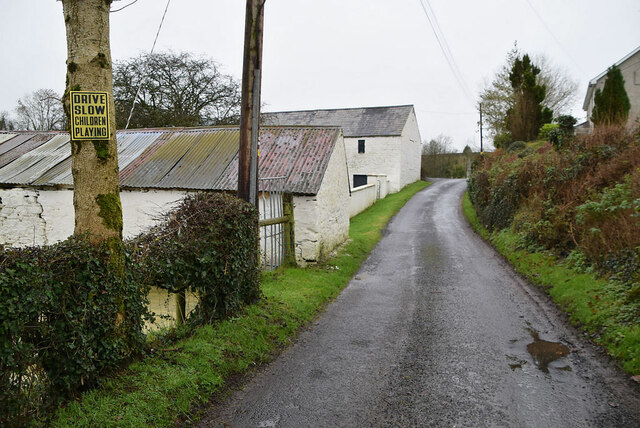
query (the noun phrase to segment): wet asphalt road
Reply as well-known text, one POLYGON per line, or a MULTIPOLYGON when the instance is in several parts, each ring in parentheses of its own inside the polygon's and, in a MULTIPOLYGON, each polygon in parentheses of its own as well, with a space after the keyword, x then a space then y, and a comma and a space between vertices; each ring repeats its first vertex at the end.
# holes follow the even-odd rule
POLYGON ((265 427, 406 426, 450 427, 454 426, 563 427, 640 427, 640 393, 637 386, 571 328, 544 295, 521 280, 495 252, 473 233, 461 214, 460 199, 466 187, 465 180, 439 180, 413 198, 391 221, 383 238, 343 293, 309 329, 302 333, 297 343, 257 374, 242 390, 233 393, 226 403, 212 409, 199 426, 265 427))

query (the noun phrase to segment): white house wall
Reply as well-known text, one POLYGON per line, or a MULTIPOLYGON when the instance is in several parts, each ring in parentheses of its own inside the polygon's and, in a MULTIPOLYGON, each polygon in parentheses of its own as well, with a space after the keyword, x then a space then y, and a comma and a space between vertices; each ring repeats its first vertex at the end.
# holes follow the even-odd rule
POLYGON ((401 143, 402 139, 399 135, 390 137, 367 137, 345 138, 346 153, 348 162, 349 175, 352 187, 353 185, 352 175, 367 175, 382 174, 387 175, 390 182, 390 193, 395 193, 401 189, 401 172, 400 168, 401 164, 401 143), (365 153, 358 153, 358 140, 365 139, 365 153))
POLYGON ((353 186, 353 175, 386 175, 389 181, 389 193, 397 192, 407 185, 420 179, 421 151, 421 139, 415 113, 411 112, 400 136, 372 137, 353 137, 345 138, 346 153, 348 162, 349 176, 353 186), (365 140, 365 153, 358 153, 358 140, 365 140))
POLYGON ((400 167, 400 189, 407 185, 415 182, 420 179, 421 158, 421 138, 416 117, 414 111, 412 111, 406 123, 402 133, 402 139, 400 167))
POLYGON ((349 188, 344 147, 341 138, 336 144, 328 165, 318 194, 314 196, 293 196, 294 208, 295 236, 296 242, 296 258, 299 264, 304 265, 310 262, 315 262, 326 256, 348 238, 349 228, 349 188))
MULTIPOLYGON (((628 123, 629 126, 636 126, 640 117, 640 50, 618 66, 625 81, 625 88, 631 104, 628 123)), ((593 113, 595 93, 597 89, 603 90, 606 79, 606 74, 597 81, 595 86, 591 91, 587 106, 587 118, 591 124, 591 117, 593 113)))

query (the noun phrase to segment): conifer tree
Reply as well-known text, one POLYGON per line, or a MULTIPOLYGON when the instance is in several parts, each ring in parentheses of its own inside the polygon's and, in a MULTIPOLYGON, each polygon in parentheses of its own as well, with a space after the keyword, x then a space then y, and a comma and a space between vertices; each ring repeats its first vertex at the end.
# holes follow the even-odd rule
POLYGON ((610 67, 607 73, 603 89, 597 89, 594 98, 594 106, 591 119, 596 126, 601 125, 624 125, 628 119, 630 107, 630 101, 624 86, 625 82, 620 69, 614 65, 610 67))
POLYGON ((534 65, 528 55, 524 55, 521 60, 518 56, 515 60, 509 76, 509 80, 514 91, 514 105, 507 113, 507 125, 512 137, 516 141, 530 141, 536 138, 541 126, 552 121, 552 111, 548 108, 542 105, 546 95, 546 86, 537 83, 537 77, 540 73, 541 69, 534 65))

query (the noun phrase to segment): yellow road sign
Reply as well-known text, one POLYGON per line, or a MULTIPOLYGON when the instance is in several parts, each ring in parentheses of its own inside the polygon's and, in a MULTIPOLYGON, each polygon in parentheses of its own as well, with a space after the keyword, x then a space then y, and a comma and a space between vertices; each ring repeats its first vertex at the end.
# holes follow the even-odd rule
POLYGON ((71 140, 108 140, 110 137, 109 129, 108 106, 108 92, 80 91, 70 91, 71 101, 71 140))

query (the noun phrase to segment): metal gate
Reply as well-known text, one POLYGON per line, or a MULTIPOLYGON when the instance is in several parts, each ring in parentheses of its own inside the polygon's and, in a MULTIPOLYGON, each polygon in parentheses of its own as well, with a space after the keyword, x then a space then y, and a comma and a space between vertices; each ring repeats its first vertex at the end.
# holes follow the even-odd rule
POLYGON ((260 258, 261 264, 265 270, 274 270, 287 260, 291 260, 292 252, 292 242, 291 237, 293 228, 292 223, 293 218, 292 208, 288 207, 287 202, 291 200, 291 196, 284 193, 284 186, 286 177, 259 178, 259 196, 258 201, 260 233, 260 258))

